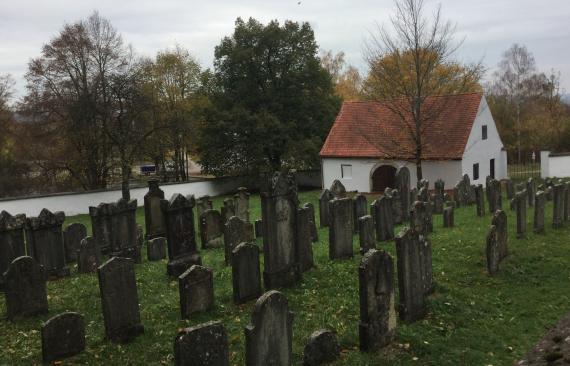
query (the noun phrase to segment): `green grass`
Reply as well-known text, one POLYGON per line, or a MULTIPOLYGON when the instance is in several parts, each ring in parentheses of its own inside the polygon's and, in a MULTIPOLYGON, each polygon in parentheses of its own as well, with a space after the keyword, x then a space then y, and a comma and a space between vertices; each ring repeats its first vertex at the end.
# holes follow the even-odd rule
MULTIPOLYGON (((442 216, 434 216, 435 233, 431 235, 433 250, 433 269, 436 291, 428 300, 429 313, 426 319, 412 324, 398 324, 397 337, 393 344, 375 355, 358 352, 359 295, 357 269, 361 257, 358 253, 358 238, 354 237, 354 259, 334 262, 328 259, 328 230, 319 230, 319 242, 314 245, 316 268, 304 274, 302 281, 293 287, 283 290, 295 315, 293 327, 293 351, 295 364, 301 364, 304 344, 311 333, 318 328, 331 328, 337 331, 343 349, 337 365, 510 365, 543 336, 546 330, 570 309, 570 226, 555 231, 548 226, 546 235, 529 234, 525 240, 515 239, 515 217, 506 204, 509 220, 509 256, 503 263, 499 274, 492 278, 486 274, 484 252, 486 235, 490 222, 490 214, 483 218, 476 217, 474 206, 456 209, 455 228, 442 229, 442 216)), ((48 283, 50 314, 11 322, 0 319, 0 364, 21 365, 41 364, 40 328, 43 321, 63 311, 77 311, 85 315, 87 330, 87 348, 84 353, 63 361, 64 365, 96 364, 117 365, 149 365, 172 364, 173 341, 178 329, 216 319, 223 321, 229 336, 231 365, 243 365, 245 347, 243 329, 249 322, 254 301, 239 306, 232 303, 231 270, 223 265, 223 248, 201 251, 204 264, 214 269, 215 309, 195 316, 190 320, 180 320, 177 281, 169 281, 166 275, 166 261, 138 264, 136 270, 141 316, 146 333, 127 345, 116 345, 104 340, 104 329, 96 274, 78 275, 75 267, 71 268, 72 277, 48 283)), ((261 217, 259 195, 251 195, 251 220, 261 217)), ((318 191, 300 193, 300 202, 312 202, 318 210, 318 191)), ((67 218, 66 223, 79 222, 89 225, 88 215, 67 218)), ((394 242, 377 244, 395 256, 394 242)), ((215 208, 221 207, 224 196, 213 199, 215 208)), ((137 218, 140 224, 144 222, 143 210, 139 209, 137 218)), ((528 227, 531 232, 532 210, 528 210, 528 227)), ((3 298, 0 302, 0 313, 5 313, 5 303, 3 298)), ((552 207, 550 202, 547 209, 550 224, 552 207)))

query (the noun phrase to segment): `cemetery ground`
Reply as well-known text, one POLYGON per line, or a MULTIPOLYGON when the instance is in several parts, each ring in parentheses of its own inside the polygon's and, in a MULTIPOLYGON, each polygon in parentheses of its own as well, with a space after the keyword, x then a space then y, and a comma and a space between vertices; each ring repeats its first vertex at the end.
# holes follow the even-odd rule
MULTIPOLYGON (((516 239, 516 219, 505 198, 502 203, 508 215, 509 255, 494 278, 486 272, 485 241, 492 215, 477 218, 474 205, 455 209, 455 228, 443 229, 441 215, 434 215, 434 233, 430 235, 433 251, 433 270, 436 292, 428 298, 428 314, 426 319, 410 324, 398 323, 396 341, 378 353, 369 354, 358 351, 358 327, 359 318, 358 267, 360 260, 358 234, 353 237, 354 255, 353 259, 331 261, 328 257, 328 228, 319 229, 319 242, 314 244, 315 267, 304 274, 301 282, 290 288, 281 289, 294 313, 293 332, 294 364, 301 364, 304 345, 312 332, 323 327, 337 331, 342 350, 340 359, 334 364, 361 365, 510 365, 525 354, 570 308, 570 226, 555 231, 549 224, 544 235, 532 233, 532 208, 527 213, 529 231, 525 239, 516 239)), ((243 330, 250 322, 254 301, 236 306, 232 300, 231 267, 224 266, 224 248, 200 250, 203 264, 214 270, 215 308, 211 311, 192 315, 190 320, 181 320, 177 281, 167 279, 166 261, 148 262, 143 251, 143 263, 135 266, 141 315, 144 333, 129 344, 119 345, 105 340, 97 274, 77 274, 76 263, 71 268, 71 277, 48 282, 49 314, 15 321, 0 320, 0 364, 21 365, 41 364, 41 342, 39 329, 44 321, 63 311, 75 311, 85 315, 86 331, 86 351, 63 361, 61 365, 97 364, 148 365, 173 364, 173 340, 179 329, 211 320, 221 320, 226 328, 230 347, 231 365, 244 365, 245 341, 243 330)), ((319 190, 299 193, 300 203, 313 202, 318 213, 319 190)), ((252 222, 261 216, 259 195, 251 195, 250 212, 252 222)), ((64 226, 73 222, 81 222, 91 229, 89 215, 68 217, 64 226)), ((395 243, 391 241, 377 244, 377 248, 387 250, 396 262, 395 243)), ((137 221, 144 226, 144 209, 138 208, 137 221)), ((546 223, 551 223, 552 202, 548 202, 546 223)), ((3 295, 0 301, 0 312, 4 316, 7 311, 3 295)), ((225 197, 215 197, 214 208, 219 209, 225 197)))

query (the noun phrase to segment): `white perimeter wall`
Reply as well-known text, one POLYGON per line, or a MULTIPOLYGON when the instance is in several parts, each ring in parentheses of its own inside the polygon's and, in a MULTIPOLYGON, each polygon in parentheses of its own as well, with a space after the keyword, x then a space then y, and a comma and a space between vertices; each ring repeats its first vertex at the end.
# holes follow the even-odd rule
POLYGON ((566 177, 570 177, 570 154, 561 156, 550 156, 550 151, 541 151, 541 178, 554 177, 562 178, 566 177))
POLYGON ((485 98, 483 96, 463 155, 462 164, 462 175, 467 173, 471 180, 472 184, 486 184, 486 176, 490 175, 490 160, 495 158, 495 179, 503 179, 507 178, 507 156, 505 151, 503 151, 503 144, 500 138, 499 134, 485 98), (479 179, 473 180, 473 164, 479 163, 479 179), (487 140, 482 140, 482 126, 487 124, 487 140))

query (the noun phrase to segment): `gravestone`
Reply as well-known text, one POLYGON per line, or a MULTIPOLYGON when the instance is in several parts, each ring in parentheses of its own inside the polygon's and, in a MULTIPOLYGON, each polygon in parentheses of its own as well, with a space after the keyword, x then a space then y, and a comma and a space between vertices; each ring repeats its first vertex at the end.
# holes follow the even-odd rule
POLYGON ((418 195, 418 200, 424 202, 430 202, 429 192, 427 188, 423 187, 422 186, 419 190, 418 195))
POLYGON ((531 177, 532 178, 528 178, 526 186, 527 200, 527 204, 529 207, 533 207, 536 193, 536 185, 535 180, 531 177))
POLYGON ((370 249, 375 249, 374 226, 374 218, 370 215, 366 215, 359 218, 359 233, 360 253, 364 254, 370 249))
POLYGON ((423 178, 417 182, 417 186, 418 190, 421 190, 421 188, 426 188, 424 189, 429 190, 429 180, 423 178))
POLYGON ((85 325, 84 318, 81 314, 74 312, 66 312, 50 318, 41 328, 42 350, 42 357, 44 362, 60 360, 80 353, 85 350, 85 325))
POLYGON ((526 205, 528 200, 528 196, 526 190, 516 193, 515 196, 516 213, 517 221, 517 238, 521 239, 525 237, 526 231, 527 222, 526 217, 526 205))
POLYGON ((401 202, 402 214, 402 222, 409 219, 410 204, 410 173, 408 167, 401 167, 397 172, 395 178, 395 186, 399 193, 401 202))
POLYGON ((570 220, 570 183, 566 182, 564 185, 564 201, 563 220, 566 222, 570 220))
POLYGON ((38 217, 26 218, 26 232, 27 254, 35 259, 39 264, 43 266, 46 273, 50 279, 69 276, 70 272, 65 266, 65 252, 63 242, 62 229, 62 225, 65 219, 64 213, 60 211, 53 213, 46 209, 42 209, 38 217))
POLYGON ((413 229, 419 233, 423 235, 433 232, 432 207, 430 203, 428 202, 415 201, 412 207, 410 224, 413 229))
POLYGON ((166 237, 166 224, 163 212, 161 208, 161 202, 165 197, 164 192, 160 189, 158 180, 153 179, 148 181, 148 191, 144 197, 145 227, 146 225, 146 239, 150 240, 157 237, 166 237))
POLYGON ((394 280, 394 266, 391 256, 386 252, 373 249, 364 254, 359 267, 359 281, 360 315, 359 330, 360 350, 367 352, 374 352, 381 348, 390 344, 395 337, 396 323, 394 280))
POLYGON ((298 208, 297 217, 297 236, 296 259, 301 273, 305 272, 314 266, 312 243, 311 214, 310 209, 303 206, 304 207, 298 208))
POLYGON ((296 254, 297 242, 297 211, 298 203, 296 177, 294 171, 282 171, 273 174, 262 181, 261 196, 261 206, 262 210, 264 266, 263 278, 265 287, 269 289, 293 284, 301 278, 296 254))
POLYGON ((435 192, 433 201, 434 205, 434 213, 437 214, 442 214, 443 212, 444 197, 445 191, 444 192, 445 183, 443 180, 439 179, 435 182, 435 192))
POLYGON ((564 186, 561 184, 555 184, 553 187, 553 220, 552 224, 553 228, 557 229, 563 227, 564 205, 564 186))
POLYGON ((97 272, 97 269, 101 263, 101 255, 100 250, 97 244, 93 237, 85 237, 81 242, 78 250, 77 251, 78 273, 93 273, 97 272))
POLYGON ((224 244, 223 236, 224 224, 222 221, 222 217, 219 211, 208 209, 201 213, 199 218, 201 242, 202 244, 202 249, 222 247, 224 244))
POLYGON ((500 263, 502 259, 500 252, 500 245, 498 240, 497 229, 495 225, 491 225, 489 231, 487 235, 486 244, 486 248, 487 268, 489 275, 493 276, 498 272, 500 263))
POLYGON ((452 206, 450 207, 445 207, 443 210, 443 227, 445 228, 449 228, 454 227, 454 207, 452 206))
POLYGON ((336 334, 332 331, 324 329, 313 332, 304 348, 303 359, 303 366, 319 366, 333 362, 340 357, 340 346, 336 334))
POLYGON ((507 217, 506 213, 502 210, 497 210, 493 216, 491 224, 496 227, 496 239, 498 243, 499 253, 501 260, 508 255, 508 244, 507 217))
POLYGON ((178 277, 194 264, 201 264, 201 259, 197 251, 194 222, 194 214, 193 209, 195 202, 193 195, 185 197, 180 194, 174 194, 170 200, 161 200, 161 206, 165 219, 167 230, 168 255, 167 274, 172 277, 178 277))
POLYGON ((393 199, 385 195, 372 202, 371 209, 374 213, 376 237, 377 241, 385 241, 390 240, 394 238, 394 227, 392 205, 391 200, 393 199))
POLYGON ((225 198, 223 202, 223 206, 221 209, 221 214, 224 225, 231 217, 236 215, 235 204, 234 200, 231 198, 225 198))
POLYGON ((77 253, 79 246, 81 242, 87 235, 87 229, 83 224, 79 223, 72 223, 66 227, 63 231, 63 239, 65 251, 65 255, 66 263, 71 263, 77 261, 77 253))
POLYGON ((545 216, 546 194, 544 191, 541 190, 536 192, 535 198, 534 211, 534 215, 533 228, 535 233, 541 234, 545 232, 545 216))
POLYGON ((237 217, 246 222, 250 221, 249 205, 249 201, 250 195, 245 187, 238 187, 238 193, 234 196, 235 208, 236 212, 235 213, 237 217))
POLYGON ((475 197, 475 193, 469 177, 467 174, 464 174, 461 180, 455 185, 454 192, 455 199, 458 205, 458 207, 462 206, 466 206, 474 203, 475 197))
POLYGON ((254 223, 255 229, 255 237, 258 238, 263 237, 263 224, 261 219, 257 219, 254 223))
POLYGON ((253 309, 251 324, 245 328, 246 349, 245 362, 246 366, 264 366, 268 365, 283 366, 287 366, 292 364, 292 329, 293 315, 289 310, 288 302, 284 295, 275 290, 264 293, 257 301, 253 309))
POLYGON ((399 192, 397 189, 393 189, 390 194, 391 198, 392 210, 392 215, 393 223, 396 224, 402 224, 404 220, 404 215, 402 207, 402 200, 399 192))
POLYGON ((501 187, 500 182, 494 179, 489 179, 487 185, 488 198, 489 208, 490 213, 494 213, 498 210, 502 209, 502 204, 501 187))
POLYGON ((166 258, 166 249, 167 245, 166 238, 161 237, 157 237, 152 239, 147 242, 147 261, 158 261, 166 258))
POLYGON ((368 204, 365 196, 364 195, 359 193, 352 198, 353 200, 353 221, 354 219, 353 227, 355 232, 358 232, 358 222, 359 218, 368 214, 368 204))
POLYGON ((192 313, 206 311, 214 307, 213 270, 199 265, 193 265, 185 272, 179 276, 179 292, 181 315, 182 319, 189 319, 192 313))
POLYGON ((408 212, 408 218, 410 217, 413 203, 418 200, 419 195, 418 194, 418 189, 414 187, 415 188, 410 189, 409 209, 408 212))
POLYGON ((48 305, 46 285, 46 277, 43 266, 36 262, 32 257, 26 256, 20 256, 13 260, 4 274, 5 286, 5 302, 8 320, 12 320, 17 316, 28 317, 48 312, 48 305))
POLYGON ((353 256, 352 238, 353 234, 353 217, 352 202, 350 198, 334 198, 330 203, 329 244, 329 259, 338 259, 349 258, 353 256))
POLYGON ((261 294, 261 278, 260 269, 259 250, 258 246, 252 243, 240 243, 233 251, 232 258, 232 273, 233 295, 234 302, 240 304, 258 298, 261 294))
POLYGON ((111 232, 110 255, 133 259, 137 263, 141 263, 141 256, 140 252, 141 248, 139 241, 139 234, 137 230, 136 216, 137 200, 126 200, 122 198, 110 205, 111 225, 111 232))
POLYGON ((205 211, 209 209, 213 209, 213 203, 209 195, 205 195, 196 199, 195 202, 197 210, 197 217, 201 217, 199 216, 205 211))
POLYGON ((24 230, 26 221, 26 216, 21 214, 13 216, 3 210, 0 214, 0 291, 4 291, 4 280, 3 276, 12 261, 17 258, 26 254, 24 234, 24 230))
POLYGON ((338 180, 334 180, 331 185, 330 190, 330 191, 334 197, 335 198, 345 198, 346 196, 346 189, 344 185, 338 180))
POLYGON ((508 179, 506 180, 505 181, 506 191, 507 195, 507 199, 511 199, 514 198, 515 190, 514 184, 512 180, 508 179))
POLYGON ((117 257, 113 257, 98 268, 98 275, 106 337, 110 341, 118 343, 125 343, 130 341, 144 332, 144 327, 141 323, 138 297, 134 267, 134 262, 132 259, 117 257))
POLYGON ((236 216, 234 216, 228 220, 224 227, 224 231, 225 265, 232 265, 232 250, 240 244, 244 242, 249 242, 254 240, 253 235, 251 235, 251 232, 248 227, 248 223, 242 220, 236 216))
POLYGON ((211 321, 181 330, 176 337, 174 345, 174 361, 176 366, 229 366, 229 352, 228 337, 224 327, 221 321, 211 321))
POLYGON ((481 217, 485 216, 485 200, 483 188, 482 184, 478 184, 475 188, 476 211, 477 217, 481 217))
POLYGON ((316 223, 315 212, 314 207, 312 203, 305 203, 302 208, 309 210, 310 225, 312 242, 318 242, 319 238, 318 235, 318 231, 316 223))
POLYGON ((329 227, 329 204, 330 200, 334 199, 334 195, 327 189, 324 189, 319 198, 319 207, 320 223, 320 227, 329 227))

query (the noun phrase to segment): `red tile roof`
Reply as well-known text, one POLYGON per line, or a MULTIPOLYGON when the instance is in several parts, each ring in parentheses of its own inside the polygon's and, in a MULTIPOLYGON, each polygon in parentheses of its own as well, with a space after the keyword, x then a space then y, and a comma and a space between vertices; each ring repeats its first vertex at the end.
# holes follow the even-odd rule
MULTIPOLYGON (((366 102, 344 102, 338 115, 320 152, 320 157, 356 157, 411 160, 414 156, 415 146, 409 128, 409 122, 404 122, 395 111, 392 102, 382 102, 368 101, 366 102)), ((479 93, 428 97, 425 102, 426 110, 438 111, 435 119, 424 124, 422 136, 423 153, 422 158, 426 160, 454 160, 461 159, 466 145, 483 96, 479 93)))

